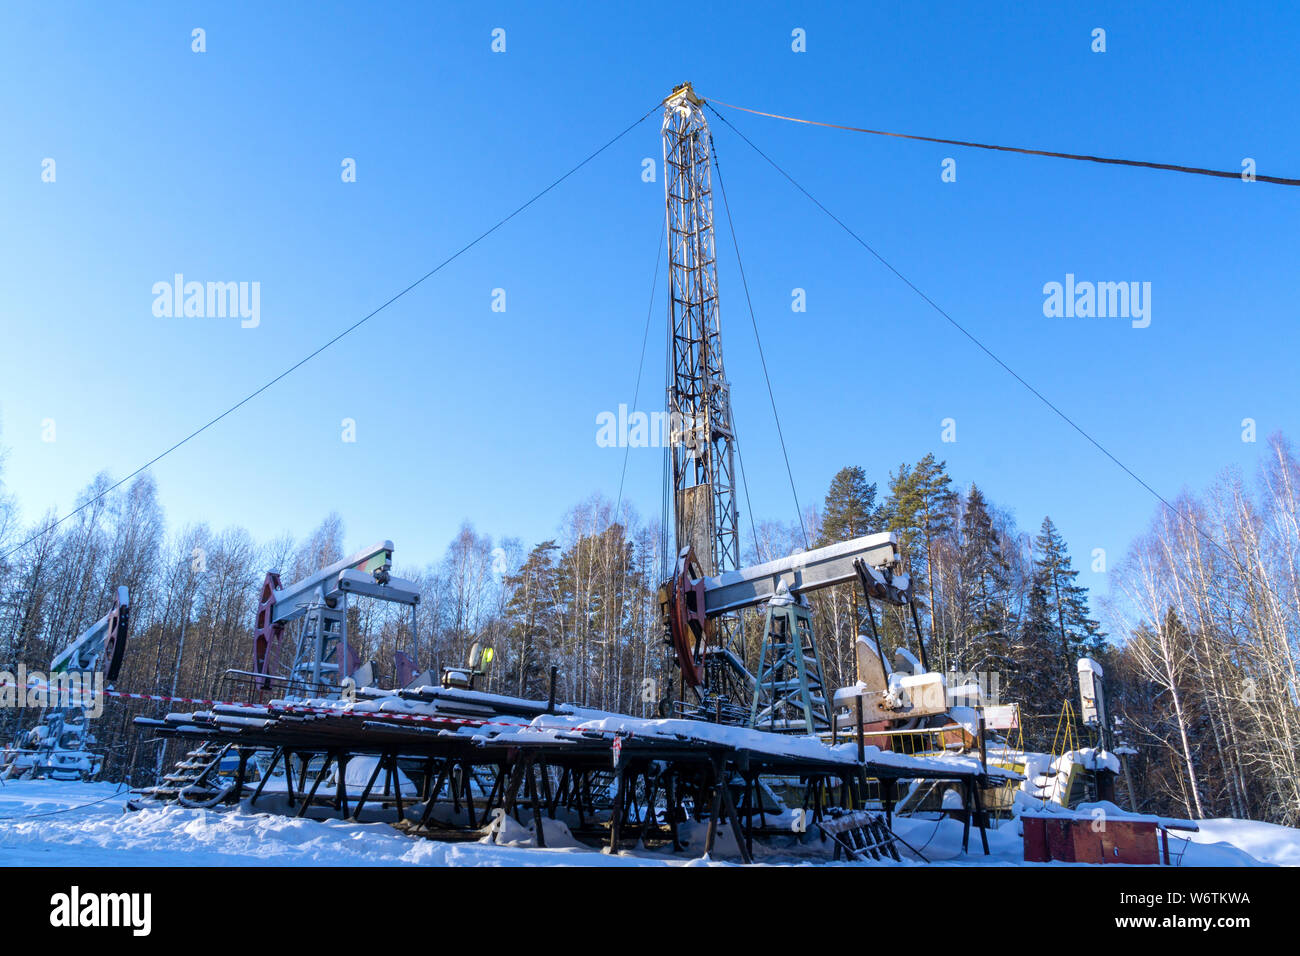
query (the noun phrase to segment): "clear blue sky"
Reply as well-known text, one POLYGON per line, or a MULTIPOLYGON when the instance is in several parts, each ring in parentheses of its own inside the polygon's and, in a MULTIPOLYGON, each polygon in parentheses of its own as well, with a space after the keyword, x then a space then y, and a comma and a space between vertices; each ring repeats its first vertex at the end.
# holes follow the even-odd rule
MULTIPOLYGON (((124 475, 407 285, 689 79, 703 95, 779 112, 892 130, 1237 170, 1248 155, 1265 174, 1300 176, 1295 60, 1300 15, 1293 9, 1220 9, 1210 4, 1030 4, 990 14, 954 4, 556 6, 530 5, 9 5, 0 15, 0 216, 0 445, 10 448, 4 478, 30 521, 50 505, 65 511, 96 470, 124 475), (261 282, 261 321, 154 317, 152 285, 180 272, 188 279, 261 282), (357 183, 340 182, 344 157, 357 160, 357 183), (1107 53, 1091 52, 1093 27, 1107 30, 1107 53), (191 52, 192 28, 205 29, 207 53, 191 52), (806 30, 807 53, 791 52, 792 29, 806 30), (495 27, 506 29, 506 53, 490 51, 495 27), (40 181, 44 158, 56 160, 56 183, 40 181), (41 442, 42 420, 55 419, 57 441, 41 442)), ((631 399, 662 215, 662 182, 643 183, 641 158, 661 156, 657 116, 516 220, 334 348, 154 468, 170 523, 243 524, 259 537, 305 532, 336 508, 354 544, 393 537, 401 564, 438 558, 460 521, 533 542, 553 534, 562 512, 593 491, 615 496, 623 451, 596 446, 595 416, 631 399), (357 442, 341 442, 341 419, 357 420, 357 442), (507 289, 507 312, 490 310, 496 287, 507 289)), ((731 113, 727 116, 930 295, 1164 494, 1203 486, 1228 464, 1252 468, 1268 431, 1296 431, 1296 189, 885 140, 731 113), (1065 278, 1152 283, 1152 325, 1139 331, 1123 320, 1045 318, 1042 286, 1065 278), (1261 445, 1241 442, 1242 418, 1257 420, 1261 445), (956 157, 958 182, 941 183, 941 160, 956 157)), ((932 450, 1032 529, 1050 512, 1082 565, 1095 546, 1117 558, 1151 516, 1154 500, 1015 384, 720 126, 716 138, 801 497, 812 504, 841 465, 862 464, 874 480, 932 450), (940 443, 940 421, 957 419, 957 443, 940 443), (807 313, 790 311, 792 288, 806 289, 807 313)), ((757 515, 791 519, 792 507, 730 242, 720 236, 720 280, 727 363, 757 515)), ((658 514, 659 453, 633 451, 627 493, 643 514, 658 514)), ((663 294, 657 302, 640 408, 662 407, 663 294)))

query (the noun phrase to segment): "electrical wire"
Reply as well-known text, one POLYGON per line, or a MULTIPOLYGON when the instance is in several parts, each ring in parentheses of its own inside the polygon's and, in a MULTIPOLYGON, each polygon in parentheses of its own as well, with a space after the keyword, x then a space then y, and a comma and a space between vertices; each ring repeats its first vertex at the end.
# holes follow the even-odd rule
MULTIPOLYGON (((657 253, 640 356, 637 365, 636 383, 634 389, 632 408, 634 412, 637 406, 654 306, 657 288, 659 270, 662 260, 667 223, 666 219, 657 246, 657 253)), ((618 521, 632 442, 624 440, 625 450, 614 517, 618 521)))
POLYGON ((189 442, 309 362, 422 284, 539 200, 608 149, 660 108, 657 102, 651 109, 515 209, 373 310, 255 390, 120 480, 112 484, 42 530, 0 556, 0 560, 6 559, 76 515, 189 442))
MULTIPOLYGON (((1172 164, 1150 162, 991 144, 886 131, 800 118, 762 111, 712 99, 708 102, 756 115, 801 124, 890 137, 964 147, 1090 162, 1102 164, 1128 166, 1247 181, 1242 171, 1226 171, 1172 164)), ((1300 187, 1300 179, 1252 174, 1254 181, 1300 187)))
POLYGON ((737 259, 738 269, 746 299, 764 376, 784 459, 797 516, 805 548, 810 547, 801 507, 799 502, 787 449, 785 444, 778 411, 757 324, 751 296, 742 262, 733 220, 731 214, 716 149, 710 132, 709 141, 710 151, 716 172, 735 253, 737 259))
POLYGON ((44 812, 22 815, 16 815, 0 817, 0 822, 34 819, 66 813, 88 808, 111 800, 119 796, 127 789, 124 785, 120 785, 118 790, 98 800, 81 805, 44 812))
POLYGON ((946 817, 941 810, 940 815, 937 821, 934 829, 924 844, 918 849, 912 850, 918 855, 925 859, 922 855, 923 851, 927 848, 937 835, 940 828, 946 817))
POLYGON ((741 483, 746 504, 747 514, 751 527, 751 534, 753 538, 755 554, 760 564, 765 561, 757 533, 752 504, 750 500, 749 485, 745 469, 734 408, 731 411, 733 438, 733 445, 735 449, 740 469, 741 483))
MULTIPOLYGON (((707 104, 713 113, 770 165, 878 261, 951 325, 1048 408, 1176 516, 1185 522, 1201 539, 1231 560, 1231 554, 1224 547, 1202 530, 1192 518, 1174 506, 1149 484, 1011 367, 896 268, 842 220, 823 204, 724 116, 707 104)), ((1279 601, 1300 612, 1294 605, 1275 594, 1279 601)))
MULTIPOLYGON (((673 384, 673 372, 672 363, 674 330, 671 318, 665 325, 666 334, 664 360, 664 398, 670 417, 670 441, 665 444, 662 452, 660 537, 661 565, 660 581, 666 580, 675 567, 677 555, 669 553, 671 539, 675 544, 675 527, 670 539, 669 524, 673 517, 670 502, 673 494, 674 468, 672 457, 671 415, 672 411, 670 397, 673 384)), ((671 299, 671 275, 669 279, 669 296, 671 299)), ((670 254, 669 272, 672 267, 670 254)), ((665 231, 667 228, 667 219, 665 219, 665 231)))

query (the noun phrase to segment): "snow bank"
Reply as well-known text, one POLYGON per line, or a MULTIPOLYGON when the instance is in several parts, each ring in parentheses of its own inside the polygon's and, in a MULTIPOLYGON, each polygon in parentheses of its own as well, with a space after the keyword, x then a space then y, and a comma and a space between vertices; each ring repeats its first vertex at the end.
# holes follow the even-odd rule
POLYGON ((1200 856, 1202 849, 1227 847, 1242 850, 1261 862, 1282 866, 1300 866, 1300 829, 1291 828, 1257 821, 1219 818, 1198 821, 1199 832, 1185 835, 1198 846, 1192 857, 1200 856))
MULTIPOLYGON (((625 852, 615 856, 588 848, 574 840, 562 821, 545 821, 547 849, 537 849, 531 827, 510 822, 504 837, 515 846, 478 842, 452 844, 408 837, 387 825, 319 821, 233 811, 221 812, 173 807, 122 813, 129 792, 107 783, 20 781, 0 786, 0 866, 131 866, 559 866, 700 865, 708 861, 658 852, 625 852)), ((1175 862, 1185 866, 1300 865, 1300 830, 1251 821, 1217 819, 1199 821, 1200 833, 1176 834, 1171 848, 1175 862)), ((962 824, 953 818, 894 817, 894 830, 933 863, 953 865, 1024 865, 1021 831, 1017 820, 989 831, 991 856, 982 855, 978 831, 972 827, 969 854, 960 853, 962 824)), ((790 846, 755 847, 760 862, 777 863, 825 861, 829 854, 809 845, 806 836, 801 842, 790 836, 790 846)), ((684 841, 702 847, 702 827, 683 826, 684 841)), ((723 824, 716 856, 724 856, 735 840, 723 824)), ((903 849, 904 865, 921 865, 917 857, 903 849)), ((900 865, 885 861, 862 865, 900 865)))
MULTIPOLYGON (((474 843, 444 843, 405 836, 387 825, 316 821, 263 814, 211 811, 171 807, 123 813, 127 792, 112 785, 33 781, 8 784, 0 789, 0 864, 8 866, 80 866, 103 867, 144 866, 424 866, 684 865, 689 860, 608 855, 565 848, 533 849, 474 843)), ((548 822, 546 838, 562 844, 565 831, 548 822)))

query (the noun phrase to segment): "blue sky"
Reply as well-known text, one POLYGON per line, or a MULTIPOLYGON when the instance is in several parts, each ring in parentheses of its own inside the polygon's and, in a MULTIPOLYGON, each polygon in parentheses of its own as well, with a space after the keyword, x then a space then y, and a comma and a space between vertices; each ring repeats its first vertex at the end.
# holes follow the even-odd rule
MULTIPOLYGON (((98 469, 125 475, 406 286, 689 79, 702 95, 776 112, 899 131, 1238 170, 1247 156, 1266 174, 1300 176, 1294 57, 1300 13, 1276 8, 1245 12, 1189 2, 1132 9, 1130 4, 1028 5, 987 14, 956 4, 587 6, 538 4, 438 5, 11 5, 1 13, 0 278, 0 445, 9 449, 3 478, 31 520, 51 505, 63 512, 98 469), (235 318, 156 318, 151 287, 179 272, 191 280, 260 282, 260 325, 245 330, 235 318), (1091 52, 1093 28, 1107 30, 1107 52, 1091 52), (341 182, 342 159, 356 159, 357 182, 341 182), (491 30, 506 30, 506 53, 491 52, 491 30), (792 29, 806 30, 807 53, 791 51, 792 29), (191 52, 193 28, 206 30, 206 53, 191 52), (56 160, 56 182, 41 182, 43 159, 56 160), (55 420, 56 441, 42 442, 43 420, 55 420)), ((657 114, 546 198, 350 337, 152 469, 171 523, 243 524, 260 538, 308 531, 331 509, 343 515, 352 544, 393 537, 401 564, 436 559, 461 521, 530 543, 552 535, 563 512, 593 491, 615 496, 624 452, 596 446, 596 415, 631 401, 662 217, 662 182, 642 182, 642 158, 661 156, 657 114), (357 442, 341 442, 342 419, 356 419, 357 442), (491 311, 493 288, 506 289, 506 312, 491 311)), ((1223 466, 1253 467, 1262 445, 1241 442, 1241 419, 1295 433, 1295 221, 1300 192, 1292 188, 992 153, 806 128, 727 111, 729 118, 921 288, 1166 496, 1206 485, 1223 466), (1043 316, 1043 285, 1070 273, 1082 280, 1151 282, 1152 323, 1043 316), (944 158, 957 159, 957 182, 940 181, 944 158)), ((801 497, 816 502, 839 466, 860 463, 874 480, 934 450, 962 485, 973 479, 1031 530, 1050 512, 1082 567, 1095 546, 1118 558, 1156 503, 972 346, 721 126, 714 133, 801 497), (940 442, 942 419, 957 420, 957 442, 940 442), (807 312, 791 312, 791 289, 806 289, 807 312)), ((726 358, 755 511, 761 519, 794 517, 730 239, 721 234, 719 265, 726 358)), ((659 513, 659 451, 633 450, 626 496, 647 516, 659 513)), ((662 408, 662 280, 639 408, 662 408)))

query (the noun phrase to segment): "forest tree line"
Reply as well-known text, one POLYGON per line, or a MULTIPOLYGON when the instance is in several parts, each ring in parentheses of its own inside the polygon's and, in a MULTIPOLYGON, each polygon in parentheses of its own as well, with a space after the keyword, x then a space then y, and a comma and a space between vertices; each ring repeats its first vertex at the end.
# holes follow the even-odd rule
MULTIPOLYGON (((1253 480, 1227 473, 1210 488, 1158 508, 1148 529, 1106 573, 1109 595, 1096 609, 1059 531, 1048 516, 1026 531, 976 483, 958 487, 934 454, 876 477, 853 465, 835 474, 821 503, 795 521, 750 521, 742 561, 747 564, 885 529, 899 534, 917 596, 919 622, 932 668, 958 676, 977 675, 986 691, 1020 706, 1026 747, 1060 750, 1057 732, 1064 703, 1079 700, 1075 660, 1086 653, 1103 663, 1119 738, 1137 750, 1130 763, 1138 809, 1197 817, 1236 816, 1300 825, 1300 464, 1284 438, 1275 435, 1253 480)), ((646 519, 597 495, 575 505, 559 522, 555 537, 527 547, 516 538, 495 540, 464 523, 438 562, 393 571, 418 583, 422 595, 413 626, 408 609, 360 599, 350 607, 349 637, 361 660, 375 660, 383 684, 395 681, 397 652, 415 656, 421 668, 463 663, 475 640, 495 648, 495 658, 481 686, 491 691, 544 699, 555 666, 559 699, 649 717, 672 682, 654 596, 668 563, 659 519, 646 519)), ((252 628, 260 585, 267 569, 279 569, 286 584, 347 555, 344 523, 332 513, 305 539, 255 540, 244 528, 195 524, 169 530, 154 480, 147 473, 101 497, 112 480, 101 473, 80 495, 84 509, 56 528, 54 512, 24 523, 0 473, 0 555, 0 612, 0 669, 43 668, 61 646, 108 610, 115 587, 126 584, 132 595, 132 635, 117 686, 124 690, 179 697, 220 697, 226 669, 252 669, 252 628)), ((870 631, 872 613, 887 652, 900 643, 918 651, 911 612, 866 605, 858 589, 843 586, 813 595, 815 629, 828 682, 837 687, 854 683, 854 637, 870 631)), ((95 726, 109 779, 151 783, 161 758, 158 742, 133 728, 131 718, 183 706, 112 700, 95 726)), ((757 664, 762 618, 749 612, 738 647, 752 670, 757 664)), ((29 710, 0 711, 0 741, 35 722, 29 710)))

